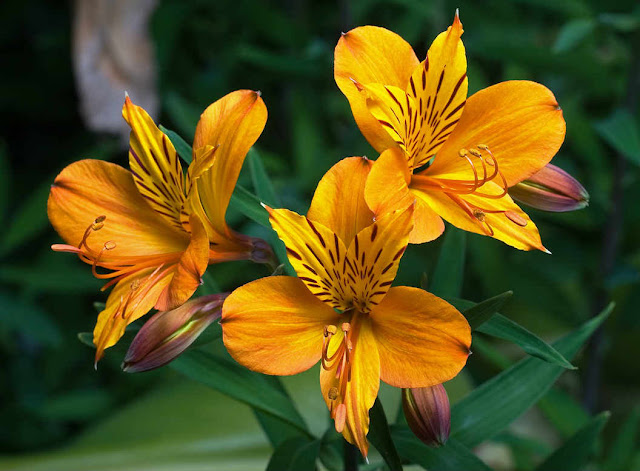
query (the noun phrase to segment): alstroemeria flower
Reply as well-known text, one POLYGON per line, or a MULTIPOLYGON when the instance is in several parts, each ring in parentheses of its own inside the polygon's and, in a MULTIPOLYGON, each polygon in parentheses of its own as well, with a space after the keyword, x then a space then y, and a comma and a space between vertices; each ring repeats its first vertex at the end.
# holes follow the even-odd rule
POLYGON ((373 169, 366 188, 366 200, 378 216, 415 200, 415 226, 410 238, 410 243, 420 243, 436 239, 444 230, 443 218, 461 229, 494 237, 522 250, 544 249, 535 225, 508 195, 507 189, 537 172, 551 160, 565 139, 565 122, 554 95, 542 85, 527 81, 508 81, 487 88, 467 98, 466 52, 460 38, 463 32, 457 13, 453 24, 434 40, 424 61, 419 62, 411 46, 396 34, 383 28, 368 26, 356 28, 341 36, 335 51, 335 81, 348 99, 355 119, 364 136, 381 155, 373 169), (382 153, 389 148, 396 151, 382 153))
POLYGON ((375 221, 364 199, 364 185, 373 163, 365 158, 353 157, 339 162, 323 178, 318 186, 306 217, 284 209, 268 209, 272 226, 285 244, 289 259, 299 277, 274 276, 257 280, 235 290, 225 301, 222 314, 223 340, 229 352, 238 362, 255 371, 276 375, 292 375, 306 370, 321 360, 320 380, 322 393, 338 431, 351 443, 357 445, 365 457, 368 452, 369 411, 378 393, 380 379, 396 387, 423 387, 435 385, 454 377, 466 363, 471 341, 470 328, 465 318, 451 305, 426 291, 410 287, 391 287, 412 228, 412 208, 393 212, 375 221))
POLYGON ((53 226, 66 243, 52 246, 53 250, 75 253, 85 262, 92 265, 93 274, 98 278, 110 280, 102 289, 115 285, 107 300, 106 307, 99 315, 94 332, 97 363, 105 349, 115 344, 123 334, 126 326, 154 308, 163 311, 174 309, 189 299, 201 282, 201 277, 209 263, 227 260, 252 259, 263 261, 269 247, 262 241, 235 233, 226 224, 224 215, 246 153, 259 136, 266 122, 266 108, 258 93, 246 90, 231 93, 214 103, 203 114, 196 130, 193 160, 185 175, 175 149, 169 138, 159 130, 145 111, 126 98, 122 114, 131 127, 129 161, 130 171, 112 163, 96 160, 81 160, 66 167, 55 179, 48 199, 48 215, 53 226))

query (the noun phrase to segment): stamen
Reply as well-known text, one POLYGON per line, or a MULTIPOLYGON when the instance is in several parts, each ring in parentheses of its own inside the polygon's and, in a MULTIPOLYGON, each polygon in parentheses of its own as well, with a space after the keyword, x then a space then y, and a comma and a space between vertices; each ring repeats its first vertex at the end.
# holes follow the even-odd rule
POLYGON ((518 214, 512 211, 505 211, 504 214, 508 219, 517 225, 521 227, 525 227, 528 223, 528 221, 518 214))
POLYGON ((478 220, 481 222, 484 222, 486 217, 485 213, 482 210, 478 209, 473 209, 473 216, 478 220))
POLYGON ((334 400, 337 399, 338 395, 338 388, 336 387, 331 387, 328 392, 328 397, 330 400, 334 400))
POLYGON ((335 428, 338 433, 342 433, 344 429, 345 424, 346 420, 346 404, 342 403, 338 405, 335 414, 335 428))

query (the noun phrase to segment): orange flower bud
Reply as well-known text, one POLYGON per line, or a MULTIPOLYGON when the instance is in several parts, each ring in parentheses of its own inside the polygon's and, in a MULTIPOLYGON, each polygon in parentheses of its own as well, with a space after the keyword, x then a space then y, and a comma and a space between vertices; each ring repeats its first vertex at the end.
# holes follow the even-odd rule
POLYGON ((511 197, 518 202, 537 209, 553 212, 566 212, 583 208, 588 205, 589 195, 583 186, 573 177, 568 173, 553 165, 549 164, 527 179, 515 185, 508 190, 511 197))
POLYGON ((442 383, 432 387, 403 389, 402 399, 403 409, 408 425, 416 436, 424 443, 428 445, 437 447, 446 443, 450 433, 450 405, 447 393, 442 383))
POLYGON ((222 305, 227 294, 215 294, 194 299, 173 310, 155 313, 142 327, 132 342, 122 365, 123 371, 133 373, 151 370, 167 364, 189 347, 208 326, 220 317, 222 305))

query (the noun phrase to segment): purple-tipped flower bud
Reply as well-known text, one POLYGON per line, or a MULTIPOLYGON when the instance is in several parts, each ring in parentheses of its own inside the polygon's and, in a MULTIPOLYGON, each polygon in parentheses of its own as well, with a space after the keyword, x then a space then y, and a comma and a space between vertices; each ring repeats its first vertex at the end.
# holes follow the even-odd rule
POLYGON ((527 179, 509 188, 509 195, 518 202, 537 209, 553 212, 566 212, 584 208, 588 205, 589 195, 583 186, 567 172, 551 164, 548 164, 539 171, 527 179))
POLYGON ((220 318, 222 305, 228 294, 224 293, 200 297, 190 301, 175 309, 156 313, 142 327, 132 342, 122 365, 123 371, 131 373, 140 372, 151 370, 167 364, 187 349, 210 324, 220 318))
POLYGON ((432 387, 403 389, 402 399, 403 409, 408 425, 416 436, 426 445, 437 447, 445 444, 450 434, 450 405, 447 393, 442 383, 432 387))

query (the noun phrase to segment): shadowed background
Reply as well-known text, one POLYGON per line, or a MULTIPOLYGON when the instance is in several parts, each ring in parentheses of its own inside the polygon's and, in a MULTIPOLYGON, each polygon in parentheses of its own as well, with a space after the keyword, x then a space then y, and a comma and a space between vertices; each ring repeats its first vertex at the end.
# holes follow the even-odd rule
MULTIPOLYGON (((49 246, 61 241, 47 222, 46 201, 51 181, 65 165, 85 157, 104 159, 127 166, 126 129, 120 114, 125 89, 161 123, 190 142, 201 110, 235 88, 261 89, 270 117, 257 146, 283 206, 304 213, 319 179, 338 159, 353 155, 376 156, 355 125, 347 101, 333 81, 333 50, 341 32, 363 24, 383 25, 406 38, 422 60, 432 39, 450 24, 457 6, 464 26, 470 93, 505 79, 532 79, 551 88, 563 109, 567 125, 567 140, 553 162, 579 179, 591 195, 590 207, 575 213, 554 214, 528 210, 553 255, 520 252, 489 238, 469 234, 460 297, 477 301, 512 289, 515 295, 501 312, 548 340, 556 338, 595 314, 611 299, 618 304, 611 317, 574 364, 580 368, 563 376, 542 403, 477 452, 496 469, 530 469, 535 460, 586 423, 588 412, 611 410, 612 416, 604 431, 601 455, 606 457, 621 430, 628 435, 633 453, 625 465, 640 467, 636 430, 640 389, 640 320, 637 307, 640 302, 640 214, 638 96, 640 85, 640 10, 633 1, 528 0, 475 2, 467 1, 369 0, 333 3, 292 0, 267 3, 247 0, 132 2, 27 2, 4 0, 0 6, 0 46, 3 68, 0 84, 0 306, 0 469, 94 469, 98 461, 106 469, 208 469, 216 462, 225 469, 263 469, 271 449, 248 408, 202 386, 189 383, 165 368, 153 373, 133 375, 120 372, 123 350, 112 349, 94 372, 93 351, 78 341, 77 332, 92 331, 96 316, 93 302, 107 299, 87 267, 71 255, 50 252, 49 246), (11 459, 61 449, 34 461, 11 459)), ((475 333, 484 345, 449 392, 452 402, 525 354, 514 346, 475 333)), ((406 250, 397 281, 416 286, 433 273, 442 240, 406 250)), ((314 371, 285 383, 320 434, 327 423, 314 371)), ((223 291, 269 273, 264 267, 243 262, 209 267, 209 271, 223 291)), ((246 233, 266 236, 266 230, 233 211, 227 216, 232 225, 246 233)), ((239 183, 251 188, 250 176, 244 170, 239 183)), ((617 463, 601 459, 603 467, 614 470, 617 463)), ((387 403, 398 400, 395 392, 387 392, 387 403)))

